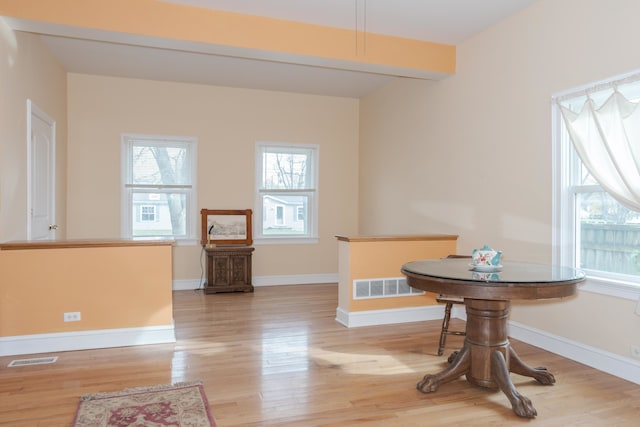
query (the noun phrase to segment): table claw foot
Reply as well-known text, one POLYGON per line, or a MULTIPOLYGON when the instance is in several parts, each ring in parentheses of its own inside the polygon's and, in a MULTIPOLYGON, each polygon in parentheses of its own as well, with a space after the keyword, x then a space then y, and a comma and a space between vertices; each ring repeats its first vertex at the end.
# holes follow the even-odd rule
POLYGON ((537 412, 532 403, 530 399, 520 394, 519 392, 515 391, 515 395, 512 397, 508 396, 511 403, 513 412, 517 415, 524 418, 533 418, 537 416, 537 412))
POLYGON ((423 393, 427 393, 436 391, 440 385, 440 381, 438 379, 436 375, 427 374, 417 385, 417 389, 423 393))
POLYGON ((539 367, 533 368, 529 366, 521 360, 513 348, 509 348, 510 364, 509 370, 514 373, 533 378, 541 384, 546 385, 551 385, 555 383, 555 378, 553 374, 548 371, 546 367, 539 367))
POLYGON ((500 351, 494 351, 491 355, 492 377, 500 389, 507 397, 511 403, 513 412, 520 417, 528 418, 532 418, 536 416, 537 412, 529 398, 520 394, 512 383, 504 356, 500 351))
POLYGON ((441 385, 456 379, 468 372, 470 365, 470 353, 467 347, 463 347, 457 354, 456 356, 444 370, 436 374, 427 374, 417 385, 417 389, 424 393, 435 392, 439 387, 441 385))

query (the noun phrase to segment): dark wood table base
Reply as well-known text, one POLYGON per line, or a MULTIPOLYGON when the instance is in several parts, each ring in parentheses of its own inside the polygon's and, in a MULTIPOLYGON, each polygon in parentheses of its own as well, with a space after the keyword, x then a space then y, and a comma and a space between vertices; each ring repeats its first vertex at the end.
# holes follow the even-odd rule
POLYGON ((435 392, 441 385, 465 375, 468 382, 482 387, 501 390, 508 398, 516 415, 527 418, 534 418, 538 413, 529 398, 520 394, 516 389, 510 377, 510 372, 533 378, 541 384, 550 385, 555 384, 555 377, 544 367, 532 368, 523 362, 509 343, 507 332, 507 320, 510 308, 510 301, 494 300, 465 299, 467 318, 465 343, 462 348, 455 356, 448 367, 436 374, 427 374, 416 386, 423 393, 435 392))

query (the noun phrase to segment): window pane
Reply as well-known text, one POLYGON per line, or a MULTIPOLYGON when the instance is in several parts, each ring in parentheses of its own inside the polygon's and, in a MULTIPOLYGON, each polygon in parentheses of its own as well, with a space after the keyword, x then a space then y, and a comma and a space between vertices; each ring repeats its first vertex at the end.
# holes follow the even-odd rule
POLYGON ((579 185, 599 185, 599 184, 595 179, 589 172, 582 162, 580 162, 580 176, 581 181, 579 185))
POLYGON ((263 154, 262 189, 304 189, 311 188, 314 184, 310 182, 309 175, 310 155, 304 151, 298 152, 290 152, 266 151, 263 154))
POLYGON ((580 268, 614 273, 636 275, 640 273, 640 213, 632 211, 623 206, 605 192, 593 192, 591 193, 578 193, 577 198, 577 212, 579 227, 578 233, 579 263, 580 268))
POLYGON ((186 208, 187 198, 185 193, 162 193, 132 192, 132 218, 134 219, 132 225, 132 237, 157 236, 171 236, 181 237, 186 236, 186 208))
POLYGON ((187 147, 176 147, 148 145, 134 145, 132 148, 132 184, 144 184, 149 185, 153 184, 164 185, 191 185, 190 178, 188 151, 187 147))
POLYGON ((275 194, 266 194, 262 196, 263 223, 262 226, 264 236, 275 235, 288 235, 292 236, 299 235, 306 235, 308 232, 308 219, 306 215, 300 217, 299 212, 301 207, 303 212, 308 212, 306 208, 309 202, 309 197, 302 195, 285 195, 273 193, 275 194))

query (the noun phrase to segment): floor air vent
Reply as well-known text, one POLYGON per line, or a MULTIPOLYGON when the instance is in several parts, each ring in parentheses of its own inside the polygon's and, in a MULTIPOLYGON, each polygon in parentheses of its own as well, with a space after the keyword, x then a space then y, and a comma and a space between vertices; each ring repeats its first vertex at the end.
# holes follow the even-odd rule
POLYGON ((388 278, 364 279, 354 280, 354 299, 383 298, 416 295, 421 295, 425 292, 410 287, 407 283, 405 277, 398 277, 396 278, 388 278))
POLYGON ((14 360, 9 363, 8 367, 27 366, 45 364, 55 363, 57 361, 57 357, 41 357, 43 358, 38 358, 24 359, 14 360))

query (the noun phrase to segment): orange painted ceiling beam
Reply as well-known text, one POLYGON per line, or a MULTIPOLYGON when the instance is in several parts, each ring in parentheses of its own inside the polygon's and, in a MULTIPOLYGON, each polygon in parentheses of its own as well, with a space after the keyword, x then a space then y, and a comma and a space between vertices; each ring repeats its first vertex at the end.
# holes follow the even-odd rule
POLYGON ((4 17, 17 29, 55 35, 114 41, 133 44, 285 62, 421 78, 440 78, 455 73, 456 61, 455 46, 352 30, 194 7, 153 0, 0 0, 0 16, 4 17))

